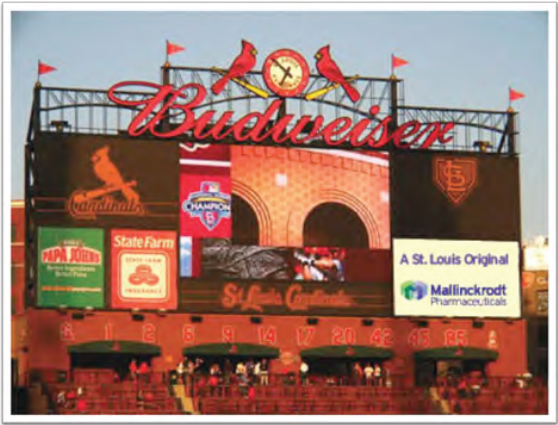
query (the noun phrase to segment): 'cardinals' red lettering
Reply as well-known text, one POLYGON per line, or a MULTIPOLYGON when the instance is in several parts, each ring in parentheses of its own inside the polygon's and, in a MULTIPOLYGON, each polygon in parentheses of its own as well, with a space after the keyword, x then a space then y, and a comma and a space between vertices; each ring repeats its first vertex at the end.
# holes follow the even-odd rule
MULTIPOLYGON (((140 112, 135 116, 129 126, 128 131, 131 136, 139 136, 147 132, 159 138, 174 138, 190 132, 196 140, 219 141, 229 138, 234 142, 253 142, 258 143, 268 141, 278 144, 287 144, 298 145, 310 143, 314 140, 319 140, 330 146, 339 146, 348 144, 352 147, 365 147, 384 150, 391 141, 397 149, 407 149, 414 145, 421 149, 427 149, 437 142, 443 144, 451 142, 453 137, 448 134, 454 127, 454 123, 433 123, 423 124, 417 121, 408 121, 390 132, 391 117, 387 116, 383 120, 370 119, 381 111, 377 105, 370 109, 371 118, 364 118, 355 123, 349 117, 341 117, 326 123, 323 116, 311 117, 307 115, 300 117, 295 123, 293 114, 282 115, 277 121, 276 116, 281 107, 283 100, 274 100, 264 112, 252 112, 234 121, 234 112, 228 111, 216 118, 216 110, 205 111, 196 117, 195 110, 205 99, 207 92, 202 85, 191 83, 178 88, 168 85, 159 85, 147 82, 120 82, 109 89, 108 96, 111 101, 122 106, 138 108, 140 112), (182 122, 167 129, 159 125, 166 116, 176 115, 179 110, 182 122), (124 92, 128 94, 132 91, 139 94, 138 89, 143 93, 155 89, 159 90, 151 96, 147 95, 140 100, 121 97, 124 92)), ((338 84, 342 85, 350 96, 350 84, 339 80, 338 84)))

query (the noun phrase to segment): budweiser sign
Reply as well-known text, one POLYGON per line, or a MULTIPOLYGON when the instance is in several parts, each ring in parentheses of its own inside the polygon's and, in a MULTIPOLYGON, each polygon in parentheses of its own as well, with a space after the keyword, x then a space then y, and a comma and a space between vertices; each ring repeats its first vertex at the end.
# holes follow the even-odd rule
POLYGON ((417 121, 408 121, 393 129, 391 115, 379 120, 380 107, 376 105, 370 108, 369 117, 357 121, 347 117, 341 117, 328 121, 321 115, 315 116, 303 115, 297 119, 291 114, 278 115, 284 100, 278 99, 272 102, 267 109, 261 112, 252 112, 236 118, 234 111, 227 111, 218 116, 216 110, 207 110, 201 113, 196 113, 206 100, 207 90, 203 85, 192 83, 176 88, 171 85, 161 85, 149 82, 126 81, 115 84, 109 89, 108 96, 111 101, 118 105, 135 109, 139 111, 132 120, 128 128, 129 135, 135 137, 147 134, 164 139, 187 135, 199 141, 218 142, 226 139, 239 143, 273 143, 281 145, 307 145, 313 141, 319 140, 329 146, 352 148, 387 149, 390 145, 399 149, 417 148, 426 150, 436 143, 445 144, 452 141, 451 131, 454 127, 454 123, 421 123, 417 121), (132 99, 128 96, 120 97, 119 91, 135 91, 152 93, 141 99, 132 99), (171 129, 160 125, 167 116, 182 116, 182 123, 173 122, 171 129))

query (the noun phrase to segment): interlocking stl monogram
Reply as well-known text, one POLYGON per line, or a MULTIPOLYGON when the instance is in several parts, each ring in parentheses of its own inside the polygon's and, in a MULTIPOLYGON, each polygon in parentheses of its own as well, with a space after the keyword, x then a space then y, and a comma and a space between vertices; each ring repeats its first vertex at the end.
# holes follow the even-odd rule
POLYGON ((461 204, 469 195, 477 185, 477 160, 474 158, 448 158, 439 157, 434 158, 433 169, 433 178, 434 182, 441 192, 445 194, 451 202, 457 205, 461 204))

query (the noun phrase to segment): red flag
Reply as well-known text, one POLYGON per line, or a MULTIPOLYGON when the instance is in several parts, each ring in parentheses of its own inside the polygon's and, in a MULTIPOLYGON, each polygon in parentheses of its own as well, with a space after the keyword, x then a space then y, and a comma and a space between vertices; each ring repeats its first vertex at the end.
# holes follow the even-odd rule
POLYGON ((168 41, 167 42, 167 55, 169 55, 177 53, 181 51, 185 50, 183 47, 172 43, 168 41))
POLYGON ((409 62, 401 58, 397 57, 394 55, 392 55, 392 67, 394 68, 402 66, 407 65, 409 62))
POLYGON ((509 98, 510 102, 524 97, 526 96, 522 93, 509 88, 509 98))
POLYGON ((38 74, 40 75, 51 72, 56 70, 56 68, 49 65, 41 62, 39 60, 38 69, 38 74))

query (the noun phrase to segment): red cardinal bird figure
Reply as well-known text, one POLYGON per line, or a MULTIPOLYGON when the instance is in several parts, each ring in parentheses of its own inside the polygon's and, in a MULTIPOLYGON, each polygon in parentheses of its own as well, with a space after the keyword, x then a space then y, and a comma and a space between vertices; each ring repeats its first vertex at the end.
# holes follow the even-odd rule
POLYGON ((215 95, 221 93, 230 79, 242 77, 254 67, 256 63, 256 57, 257 51, 252 44, 242 39, 242 51, 239 56, 237 56, 231 65, 226 75, 225 75, 212 86, 212 90, 215 95))
POLYGON ((329 50, 329 45, 327 45, 318 50, 315 56, 317 60, 316 64, 318 72, 324 77, 333 83, 340 84, 353 103, 360 99, 360 94, 356 89, 347 82, 340 69, 333 59, 331 57, 329 50))
POLYGON ((109 187, 120 189, 127 200, 133 202, 139 202, 140 198, 138 193, 130 187, 126 186, 125 182, 116 166, 111 160, 109 156, 109 146, 105 146, 95 151, 91 158, 95 175, 109 187))

